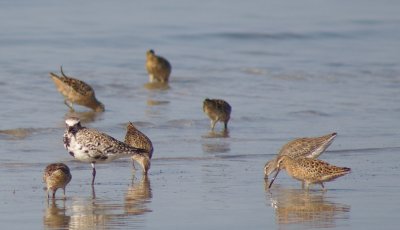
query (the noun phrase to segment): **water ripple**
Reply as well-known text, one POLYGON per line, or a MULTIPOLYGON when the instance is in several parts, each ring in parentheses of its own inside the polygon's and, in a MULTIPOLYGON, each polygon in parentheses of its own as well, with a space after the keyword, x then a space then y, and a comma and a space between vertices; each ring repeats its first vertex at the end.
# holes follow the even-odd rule
POLYGON ((366 31, 347 31, 343 32, 321 31, 316 31, 312 32, 307 32, 303 33, 295 32, 280 32, 274 33, 252 32, 222 32, 214 33, 192 34, 178 35, 178 38, 185 39, 194 39, 215 38, 219 38, 235 40, 280 40, 278 41, 287 40, 308 40, 331 39, 353 39, 359 36, 364 36, 369 33, 366 31))

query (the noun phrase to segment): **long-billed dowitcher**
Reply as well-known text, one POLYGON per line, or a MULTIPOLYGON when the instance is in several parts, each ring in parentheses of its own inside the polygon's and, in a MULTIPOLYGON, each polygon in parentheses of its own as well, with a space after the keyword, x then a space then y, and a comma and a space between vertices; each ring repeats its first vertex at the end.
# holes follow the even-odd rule
POLYGON ((154 51, 150 49, 146 53, 146 68, 149 75, 149 81, 154 83, 155 82, 167 83, 168 82, 172 67, 166 58, 159 56, 156 55, 154 51))
POLYGON ((62 188, 63 189, 64 199, 65 197, 65 188, 67 184, 71 181, 72 177, 70 170, 68 166, 62 163, 52 163, 54 164, 49 164, 45 169, 43 177, 43 181, 46 183, 47 191, 47 195, 49 199, 50 197, 49 192, 52 191, 52 196, 53 200, 55 198, 55 194, 58 188, 62 188))
POLYGON ((95 93, 92 87, 86 83, 82 81, 75 78, 69 77, 65 75, 61 66, 61 72, 62 76, 58 76, 57 74, 51 72, 50 75, 51 78, 55 84, 57 89, 64 97, 64 103, 73 111, 73 103, 80 105, 88 107, 97 112, 104 112, 104 105, 96 99, 95 93))
POLYGON ((351 169, 346 167, 340 167, 328 164, 328 163, 317 159, 307 158, 302 157, 294 159, 292 157, 285 155, 278 157, 277 164, 278 169, 269 185, 269 189, 273 183, 281 169, 285 169, 288 174, 293 178, 298 180, 305 184, 306 189, 309 189, 309 184, 320 184, 324 190, 325 189, 323 183, 326 182, 331 181, 337 178, 345 175, 350 173, 351 169))
MULTIPOLYGON (((143 133, 136 128, 132 122, 129 122, 127 126, 127 131, 125 137, 125 143, 135 148, 143 149, 146 150, 146 153, 149 159, 153 158, 152 157, 153 151, 153 146, 151 140, 143 133)), ((137 160, 135 156, 134 157, 133 155, 132 160, 136 161, 137 160)))
POLYGON ((206 115, 210 118, 211 122, 211 130, 214 130, 216 123, 219 121, 224 123, 224 128, 226 131, 228 122, 230 119, 231 110, 231 106, 225 101, 220 99, 212 99, 206 98, 203 102, 203 110, 206 115))
POLYGON ((333 133, 322 136, 316 137, 308 137, 300 138, 290 141, 283 146, 279 152, 276 158, 267 162, 265 165, 264 170, 265 178, 267 179, 269 175, 277 169, 277 159, 281 156, 285 155, 289 156, 293 158, 303 157, 310 158, 316 158, 324 152, 330 145, 333 141, 337 134, 338 133, 333 133))
POLYGON ((64 143, 64 147, 68 150, 69 154, 79 161, 91 163, 93 169, 92 174, 92 184, 93 186, 96 174, 95 163, 108 163, 116 159, 124 157, 135 157, 143 169, 143 173, 146 175, 150 167, 150 161, 146 150, 132 147, 104 133, 98 131, 94 129, 90 129, 82 126, 78 118, 68 118, 65 122, 67 127, 66 128, 63 139, 64 143))

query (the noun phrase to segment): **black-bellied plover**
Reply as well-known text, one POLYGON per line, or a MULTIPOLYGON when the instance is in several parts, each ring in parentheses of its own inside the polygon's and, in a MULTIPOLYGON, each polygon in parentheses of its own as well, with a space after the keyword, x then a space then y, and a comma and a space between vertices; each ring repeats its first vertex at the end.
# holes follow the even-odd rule
POLYGON ((157 56, 153 50, 148 50, 146 53, 146 68, 149 75, 149 81, 153 83, 157 82, 166 83, 168 82, 171 71, 171 66, 167 59, 164 58, 160 56, 157 56))
POLYGON ((71 181, 72 177, 70 170, 68 166, 62 163, 53 163, 48 165, 45 169, 43 177, 43 181, 46 183, 47 191, 47 195, 49 199, 50 197, 49 192, 52 191, 52 196, 53 200, 55 198, 55 194, 58 188, 62 188, 63 189, 64 199, 65 197, 65 188, 67 184, 71 181))
POLYGON ((281 149, 278 154, 274 159, 269 161, 265 164, 264 171, 265 179, 267 179, 269 175, 273 172, 278 169, 277 165, 277 161, 280 156, 286 155, 291 157, 295 159, 301 157, 312 158, 316 158, 322 154, 330 145, 333 141, 337 134, 338 133, 333 133, 322 136, 316 137, 308 137, 298 138, 288 142, 281 149))
POLYGON ((133 157, 140 164, 143 169, 143 173, 146 175, 150 167, 150 161, 146 150, 132 147, 104 133, 98 131, 94 129, 90 129, 82 126, 78 118, 68 118, 65 122, 67 126, 64 135, 64 147, 68 150, 69 154, 79 161, 91 163, 93 169, 92 174, 92 184, 93 186, 96 174, 95 163, 108 163, 116 159, 126 157, 133 157))
POLYGON ((210 99, 206 98, 203 102, 203 110, 211 120, 211 130, 214 130, 216 123, 219 121, 224 123, 224 128, 226 131, 228 122, 230 119, 231 110, 231 106, 225 101, 220 99, 210 99))
POLYGON ((293 178, 301 181, 304 189, 304 183, 307 190, 308 190, 310 184, 320 184, 322 187, 322 189, 325 189, 323 183, 326 182, 331 181, 337 178, 345 175, 350 173, 351 169, 346 167, 340 167, 328 164, 328 163, 321 160, 309 158, 302 157, 294 159, 292 157, 285 155, 278 157, 277 164, 277 171, 270 183, 269 188, 271 187, 278 174, 281 169, 285 169, 288 174, 293 178))
MULTIPOLYGON (((136 128, 132 122, 129 122, 127 126, 127 131, 125 137, 125 143, 135 148, 143 149, 146 150, 147 155, 150 159, 152 158, 153 150, 153 146, 151 140, 143 133, 136 128)), ((135 155, 131 158, 135 161, 136 161, 135 155)))
POLYGON ((65 75, 61 66, 61 72, 62 76, 59 76, 51 72, 50 75, 51 78, 55 84, 57 89, 64 97, 64 103, 73 111, 73 103, 80 105, 90 108, 97 112, 104 112, 104 105, 96 99, 94 90, 91 86, 84 82, 75 78, 69 77, 65 75))

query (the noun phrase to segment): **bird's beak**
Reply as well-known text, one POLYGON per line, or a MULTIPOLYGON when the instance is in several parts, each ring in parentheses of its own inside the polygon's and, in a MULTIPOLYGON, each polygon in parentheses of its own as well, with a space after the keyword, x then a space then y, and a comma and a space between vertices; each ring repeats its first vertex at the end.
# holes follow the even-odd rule
POLYGON ((277 176, 280 171, 280 169, 279 167, 276 173, 272 179, 268 187, 269 188, 271 188, 272 185, 277 176))

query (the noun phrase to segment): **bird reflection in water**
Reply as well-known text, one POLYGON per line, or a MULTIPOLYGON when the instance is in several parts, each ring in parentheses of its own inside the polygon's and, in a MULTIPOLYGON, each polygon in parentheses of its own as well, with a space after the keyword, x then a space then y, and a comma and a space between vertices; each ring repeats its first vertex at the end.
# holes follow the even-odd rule
POLYGON ((110 207, 103 201, 96 201, 96 199, 74 199, 70 208, 72 213, 68 229, 94 229, 100 227, 106 226, 107 222, 112 219, 112 210, 108 210, 116 207, 110 207))
POLYGON ((148 208, 148 204, 151 200, 152 196, 150 181, 147 175, 143 175, 141 179, 138 183, 132 183, 125 195, 125 206, 124 204, 125 213, 131 215, 139 215, 152 211, 148 208))
POLYGON ((123 225, 127 229, 134 228, 142 226, 145 220, 143 216, 146 213, 151 211, 148 206, 152 198, 152 193, 150 185, 150 181, 147 176, 143 175, 140 181, 136 181, 129 186, 124 195, 121 191, 120 196, 109 198, 95 196, 94 188, 92 188, 92 197, 76 198, 72 200, 72 206, 68 209, 71 214, 68 229, 95 229, 112 228, 112 226, 119 226, 123 225))
POLYGON ((212 131, 201 137, 205 138, 203 139, 202 148, 205 153, 227 153, 231 150, 229 142, 225 141, 218 140, 218 138, 229 138, 229 133, 228 129, 224 129, 223 131, 218 132, 212 131))
POLYGON ((218 132, 214 131, 211 131, 207 133, 208 134, 201 136, 204 138, 227 138, 231 137, 229 135, 229 129, 225 129, 223 130, 218 132))
POLYGON ((269 182, 266 179, 265 184, 265 190, 270 204, 275 210, 277 224, 281 225, 292 224, 303 224, 307 227, 318 228, 329 228, 337 226, 337 221, 349 219, 350 206, 346 204, 337 203, 330 201, 330 199, 326 198, 326 192, 320 191, 311 192, 300 189, 294 189, 284 188, 277 185, 273 190, 268 189, 269 182))
POLYGON ((153 83, 146 83, 144 87, 152 91, 150 91, 147 96, 147 103, 148 109, 147 107, 146 113, 147 113, 155 115, 159 115, 159 111, 157 109, 158 106, 167 105, 171 102, 169 100, 165 100, 166 96, 164 91, 168 90, 169 88, 168 83, 155 82, 153 83), (153 110, 156 109, 155 111, 153 110))
POLYGON ((226 153, 230 152, 231 148, 230 149, 230 144, 226 142, 215 142, 211 143, 207 142, 209 143, 204 143, 202 144, 202 148, 205 153, 212 153, 210 154, 219 153, 226 153))
POLYGON ((69 225, 70 220, 70 216, 66 216, 65 199, 61 200, 51 199, 53 200, 48 200, 47 205, 47 207, 45 211, 43 220, 44 228, 47 229, 67 229, 69 225), (58 206, 57 202, 59 202, 63 204, 59 206, 58 206))

